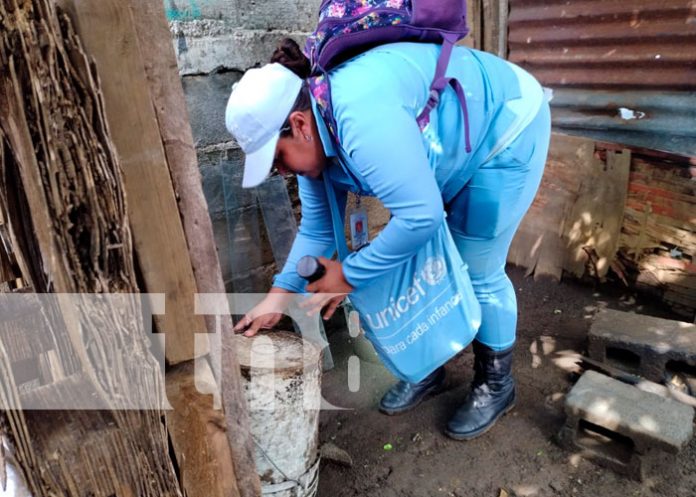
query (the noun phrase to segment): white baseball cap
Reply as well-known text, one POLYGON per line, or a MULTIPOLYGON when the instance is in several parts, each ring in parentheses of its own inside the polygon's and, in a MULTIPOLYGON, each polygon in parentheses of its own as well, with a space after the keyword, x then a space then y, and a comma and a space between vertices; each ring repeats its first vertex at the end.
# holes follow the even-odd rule
POLYGON ((226 109, 226 127, 235 138, 246 155, 242 185, 245 188, 251 188, 263 182, 272 168, 276 145, 280 135, 280 129, 287 118, 299 94, 303 80, 290 70, 278 63, 272 63, 259 68, 252 69, 246 72, 239 82, 234 85, 226 109))

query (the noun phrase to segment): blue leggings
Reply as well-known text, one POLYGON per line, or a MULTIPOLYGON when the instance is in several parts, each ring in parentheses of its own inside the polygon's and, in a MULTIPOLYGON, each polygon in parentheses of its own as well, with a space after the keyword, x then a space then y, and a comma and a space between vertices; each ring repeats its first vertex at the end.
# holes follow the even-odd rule
POLYGON ((550 114, 548 105, 544 103, 537 116, 511 145, 491 160, 480 166, 472 178, 447 206, 448 222, 456 245, 464 261, 468 266, 475 293, 482 310, 482 324, 475 339, 495 350, 504 350, 515 343, 517 317, 517 304, 514 288, 505 271, 506 259, 512 239, 524 215, 530 206, 540 184, 548 151, 550 136, 550 114))

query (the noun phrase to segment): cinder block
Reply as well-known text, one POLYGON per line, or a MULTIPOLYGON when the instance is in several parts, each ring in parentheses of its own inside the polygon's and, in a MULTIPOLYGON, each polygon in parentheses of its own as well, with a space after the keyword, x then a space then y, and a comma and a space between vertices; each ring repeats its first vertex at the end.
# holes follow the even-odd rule
POLYGON ((599 361, 606 362, 655 382, 662 382, 668 372, 677 372, 696 377, 696 325, 688 323, 611 310, 604 310, 596 315, 589 333, 589 356, 599 361))
POLYGON ((225 110, 233 84, 241 78, 242 72, 229 72, 212 74, 205 76, 189 76, 182 78, 182 82, 186 100, 194 141, 197 148, 228 142, 234 139, 225 127, 225 110))
POLYGON ((248 4, 248 0, 164 0, 165 11, 169 21, 184 20, 213 19, 225 19, 231 22, 237 22, 239 16, 238 11, 240 7, 240 2, 244 1, 248 4))
POLYGON ((256 206, 256 198, 253 189, 246 189, 241 187, 243 173, 244 155, 240 148, 228 150, 220 159, 220 164, 224 191, 225 203, 227 209, 256 206))
POLYGON ((193 21, 170 23, 180 76, 207 74, 222 70, 232 70, 245 71, 250 68, 268 63, 275 47, 282 38, 290 37, 303 46, 309 33, 304 31, 264 30, 252 30, 234 27, 223 21, 193 21))
POLYGON ((215 214, 211 215, 211 219, 213 228, 213 234, 223 279, 229 279, 233 273, 233 269, 231 266, 231 258, 229 255, 231 251, 229 243, 230 243, 230 239, 228 231, 227 220, 224 212, 221 214, 215 214))
POLYGON ((673 400, 648 393, 593 371, 588 371, 580 379, 566 397, 565 409, 567 420, 558 437, 560 444, 571 450, 578 450, 585 457, 599 464, 638 480, 666 471, 675 454, 684 448, 692 437, 694 410, 690 407, 673 400))
POLYGON ((261 1, 237 0, 164 0, 166 14, 169 21, 220 20, 224 20, 231 25, 251 29, 276 30, 312 30, 317 20, 320 0, 265 0, 261 1))
MULTIPOLYGON (((243 273, 274 262, 267 231, 258 207, 251 207, 226 212, 229 240, 228 252, 224 253, 221 249, 219 258, 227 257, 230 259, 230 268, 233 273, 243 273)), ((261 289, 256 291, 265 291, 261 289)))
POLYGON ((226 291, 233 293, 262 293, 268 290, 272 282, 273 275, 277 272, 276 264, 269 264, 264 266, 243 272, 234 272, 227 281, 225 280, 226 291))
POLYGON ((243 152, 237 147, 210 151, 199 150, 198 157, 204 190, 210 213, 216 213, 254 206, 256 202, 253 189, 244 189, 241 185, 242 181, 244 157, 243 152))
POLYGON ((270 0, 250 2, 246 0, 235 0, 239 3, 238 14, 238 26, 249 29, 272 30, 301 31, 312 31, 315 27, 318 19, 319 7, 321 0, 270 0))
POLYGON ((219 163, 218 165, 202 166, 199 169, 201 174, 201 178, 203 191, 211 217, 220 214, 224 214, 225 210, 225 202, 222 175, 219 163))

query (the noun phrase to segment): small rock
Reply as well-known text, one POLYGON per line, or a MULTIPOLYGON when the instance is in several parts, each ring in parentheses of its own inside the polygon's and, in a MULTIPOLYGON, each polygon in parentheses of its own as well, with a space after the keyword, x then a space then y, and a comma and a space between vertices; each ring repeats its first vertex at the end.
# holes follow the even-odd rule
POLYGON ((422 439, 422 435, 419 433, 417 433, 412 436, 411 441, 415 443, 421 441, 422 439))
POLYGON ((562 482, 556 481, 551 481, 549 485, 554 491, 559 493, 563 491, 564 486, 562 482))
POLYGON ((344 450, 331 443, 326 443, 321 446, 320 451, 321 458, 325 461, 333 463, 341 466, 352 467, 353 463, 352 457, 344 450))

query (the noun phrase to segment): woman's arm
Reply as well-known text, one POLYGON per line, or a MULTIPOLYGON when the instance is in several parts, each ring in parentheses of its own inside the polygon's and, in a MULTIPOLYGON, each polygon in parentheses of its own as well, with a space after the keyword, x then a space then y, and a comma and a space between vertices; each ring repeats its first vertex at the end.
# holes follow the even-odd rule
POLYGON ((345 151, 349 154, 358 173, 393 216, 382 232, 370 245, 358 252, 350 255, 344 262, 343 269, 346 280, 354 287, 374 282, 376 278, 401 264, 416 253, 435 233, 445 218, 442 196, 434 174, 431 170, 421 134, 412 111, 390 98, 386 98, 381 102, 370 106, 352 99, 353 107, 345 107, 341 121, 341 140, 345 151))
MULTIPOLYGON (((273 328, 282 317, 284 311, 292 300, 295 293, 303 293, 307 282, 296 274, 296 262, 305 255, 312 255, 318 257, 330 257, 335 250, 335 242, 330 214, 323 181, 298 176, 299 191, 302 208, 302 218, 298 232, 283 270, 274 277, 273 286, 264 300, 252 309, 233 329, 237 332, 244 332, 245 336, 253 336, 261 329, 273 328)), ((340 209, 344 212, 346 197, 344 192, 339 198, 340 209)))
POLYGON ((281 319, 285 310, 292 300, 293 293, 287 290, 273 286, 264 299, 243 317, 234 327, 234 332, 244 332, 244 335, 248 337, 254 336, 260 329, 269 329, 274 327, 281 319))
MULTIPOLYGON (((298 177, 299 195, 301 203, 301 221, 298 232, 283 270, 274 277, 273 286, 293 292, 300 293, 305 291, 306 281, 296 274, 296 265, 300 258, 306 255, 330 258, 335 251, 335 240, 333 231, 330 211, 327 200, 323 180, 304 177, 298 177)), ((345 211, 346 196, 345 192, 337 192, 337 196, 341 213, 345 211)))

